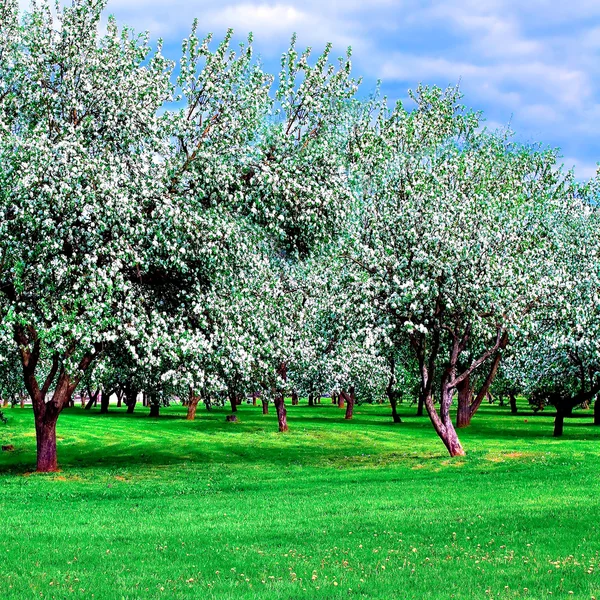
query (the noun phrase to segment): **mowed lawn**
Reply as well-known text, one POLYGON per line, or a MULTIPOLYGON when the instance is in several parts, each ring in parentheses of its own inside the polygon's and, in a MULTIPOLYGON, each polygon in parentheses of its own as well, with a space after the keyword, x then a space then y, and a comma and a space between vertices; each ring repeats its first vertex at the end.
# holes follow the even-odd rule
POLYGON ((468 456, 450 460, 426 418, 416 418, 413 407, 402 407, 403 424, 392 425, 388 405, 358 406, 354 421, 343 421, 343 411, 325 401, 319 407, 288 406, 289 434, 278 434, 275 410, 263 417, 260 407, 240 406, 238 423, 226 423, 227 408, 207 412, 200 406, 196 422, 186 422, 183 407, 166 408, 159 419, 150 419, 139 404, 133 416, 113 407, 108 416, 78 408, 67 409, 58 421, 60 474, 34 474, 35 442, 31 409, 7 409, 8 425, 0 425, 0 443, 15 445, 15 452, 0 452, 0 489, 2 501, 0 545, 1 565, 0 598, 173 599, 424 598, 600 598, 600 427, 592 427, 591 410, 567 421, 563 440, 552 439, 552 410, 533 416, 523 404, 520 415, 510 416, 508 407, 484 406, 461 436, 468 456))

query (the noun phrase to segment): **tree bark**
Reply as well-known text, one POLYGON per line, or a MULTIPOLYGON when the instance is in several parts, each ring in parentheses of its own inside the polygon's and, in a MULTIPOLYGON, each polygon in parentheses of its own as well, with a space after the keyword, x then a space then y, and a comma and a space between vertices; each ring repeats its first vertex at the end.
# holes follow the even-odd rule
POLYGON ((54 472, 58 470, 57 459, 56 434, 56 426, 59 412, 52 416, 43 418, 36 417, 37 459, 37 472, 54 472))
POLYGON ((261 397, 262 409, 262 414, 264 415, 268 414, 269 410, 269 404, 268 399, 262 398, 261 397))
POLYGON ((344 408, 345 406, 345 400, 344 395, 340 392, 338 395, 338 407, 340 408, 344 408))
POLYGON ((186 420, 192 421, 195 419, 197 407, 199 403, 200 399, 200 395, 191 393, 188 402, 188 408, 187 413, 186 420))
POLYGON ((149 403, 150 409, 149 417, 159 417, 160 411, 160 404, 157 402, 153 402, 153 401, 149 403))
POLYGON ((278 420, 279 432, 288 432, 287 418, 287 414, 283 394, 277 394, 274 401, 277 413, 278 420))
MULTIPOLYGON (((420 390, 419 394, 417 411, 416 416, 423 416, 424 414, 424 396, 422 392, 420 390)), ((395 410, 395 406, 394 405, 393 410, 394 411, 395 410)), ((401 422, 399 421, 393 421, 396 422, 401 422)))
POLYGON ((117 393, 117 408, 121 408, 122 404, 123 394, 123 390, 120 389, 117 393))
POLYGON ((469 377, 467 377, 457 385, 457 391, 458 401, 456 419, 457 428, 464 428, 469 426, 470 424, 473 413, 471 409, 471 404, 473 395, 469 377))
POLYGON ((515 393, 510 392, 512 393, 509 393, 509 403, 510 401, 511 414, 517 414, 518 412, 515 393))
POLYGON ((595 401, 594 404, 594 425, 599 427, 600 423, 600 396, 598 396, 595 401))
POLYGON ((102 391, 101 400, 101 406, 100 413, 103 414, 107 414, 109 409, 109 404, 110 394, 105 392, 106 391, 102 391))
POLYGON ((314 401, 314 395, 311 393, 309 393, 308 396, 308 405, 309 407, 313 407, 315 406, 314 401))
POLYGON ((346 403, 346 407, 345 420, 349 420, 353 418, 353 411, 355 402, 354 391, 354 387, 349 388, 349 394, 342 390, 342 393, 345 397, 346 403))
POLYGON ((127 414, 133 414, 136 406, 138 393, 137 390, 129 390, 126 392, 127 414))
POLYGON ((229 393, 229 399, 231 407, 232 412, 237 412, 237 408, 238 404, 237 399, 235 393, 229 393))
POLYGON ((332 394, 331 396, 332 404, 336 405, 338 402, 337 394, 333 393, 332 394))
POLYGON ((564 425, 564 413, 561 409, 557 408, 556 416, 555 419, 553 437, 560 437, 563 435, 564 425))
POLYGON ((100 392, 98 388, 94 393, 88 392, 89 400, 85 406, 85 410, 90 410, 93 405, 94 407, 97 402, 97 399, 100 392))
MULTIPOLYGON (((294 390, 293 389, 291 396, 292 405, 296 407, 299 403, 299 398, 297 392, 294 390)), ((309 405, 311 401, 309 398, 309 405)))

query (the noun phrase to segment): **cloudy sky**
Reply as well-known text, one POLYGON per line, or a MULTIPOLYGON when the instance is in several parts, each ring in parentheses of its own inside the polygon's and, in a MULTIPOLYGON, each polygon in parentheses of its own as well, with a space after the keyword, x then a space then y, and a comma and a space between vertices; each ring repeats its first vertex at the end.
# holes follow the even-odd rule
POLYGON ((277 73, 279 58, 293 32, 297 32, 300 46, 310 45, 320 50, 327 41, 333 42, 337 54, 342 55, 349 44, 353 47, 355 73, 364 76, 364 93, 371 91, 377 79, 382 79, 384 92, 392 99, 404 98, 407 90, 420 82, 445 86, 460 81, 467 105, 483 111, 490 126, 511 124, 523 142, 539 141, 561 149, 567 167, 575 166, 577 177, 586 178, 593 174, 600 156, 600 0, 573 0, 566 2, 551 0, 446 0, 439 2, 420 0, 280 0, 276 2, 243 0, 109 0, 108 9, 122 22, 164 38, 167 53, 176 59, 181 40, 186 34, 194 17, 198 17, 200 32, 212 31, 218 39, 231 26, 243 38, 249 30, 255 34, 255 45, 266 67, 277 73))

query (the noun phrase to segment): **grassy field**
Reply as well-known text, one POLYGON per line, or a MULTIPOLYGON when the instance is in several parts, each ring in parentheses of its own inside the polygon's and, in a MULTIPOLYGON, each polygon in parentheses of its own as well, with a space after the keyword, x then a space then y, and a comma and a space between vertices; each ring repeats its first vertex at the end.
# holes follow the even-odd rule
POLYGON ((140 405, 133 416, 113 408, 109 415, 69 408, 59 419, 59 460, 62 472, 50 475, 33 474, 35 442, 31 409, 6 409, 9 424, 0 426, 0 442, 14 444, 15 452, 0 452, 0 490, 3 508, 0 519, 1 599, 42 598, 130 599, 147 598, 290 599, 367 598, 390 599, 463 598, 600 598, 600 480, 599 476, 600 428, 593 428, 589 411, 567 421, 563 440, 552 439, 552 411, 534 416, 526 412, 512 417, 507 408, 485 405, 461 437, 469 456, 450 461, 426 418, 413 417, 414 408, 404 407, 402 424, 392 425, 388 406, 360 406, 353 421, 344 422, 342 409, 328 405, 288 407, 289 434, 277 434, 275 413, 263 417, 260 407, 240 406, 240 423, 225 423, 226 408, 207 413, 201 406, 196 422, 184 421, 184 408, 168 408, 159 419, 149 419, 140 405))

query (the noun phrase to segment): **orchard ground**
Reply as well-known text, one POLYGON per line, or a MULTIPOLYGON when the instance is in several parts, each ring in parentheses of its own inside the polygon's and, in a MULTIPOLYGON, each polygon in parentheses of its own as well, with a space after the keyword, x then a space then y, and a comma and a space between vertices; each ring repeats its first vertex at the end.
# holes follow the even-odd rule
POLYGON ((449 460, 427 417, 414 417, 415 407, 401 406, 402 424, 392 424, 388 405, 357 405, 354 420, 344 422, 342 410, 324 400, 320 406, 288 406, 290 433, 278 435, 275 411, 263 417, 260 406, 241 405, 238 424, 224 422, 229 409, 198 410, 196 422, 186 422, 184 407, 163 408, 161 418, 151 420, 140 405, 132 416, 112 406, 109 416, 76 408, 65 409, 58 427, 60 473, 43 475, 30 472, 35 464, 35 438, 31 408, 7 409, 8 425, 0 425, 0 443, 15 445, 15 452, 0 452, 0 486, 2 514, 0 598, 172 599, 185 598, 321 599, 330 598, 600 598, 600 481, 598 477, 600 427, 593 427, 591 411, 579 411, 567 422, 563 439, 552 439, 553 410, 533 415, 523 403, 516 417, 505 407, 484 405, 468 430, 459 431, 468 456, 449 460))

